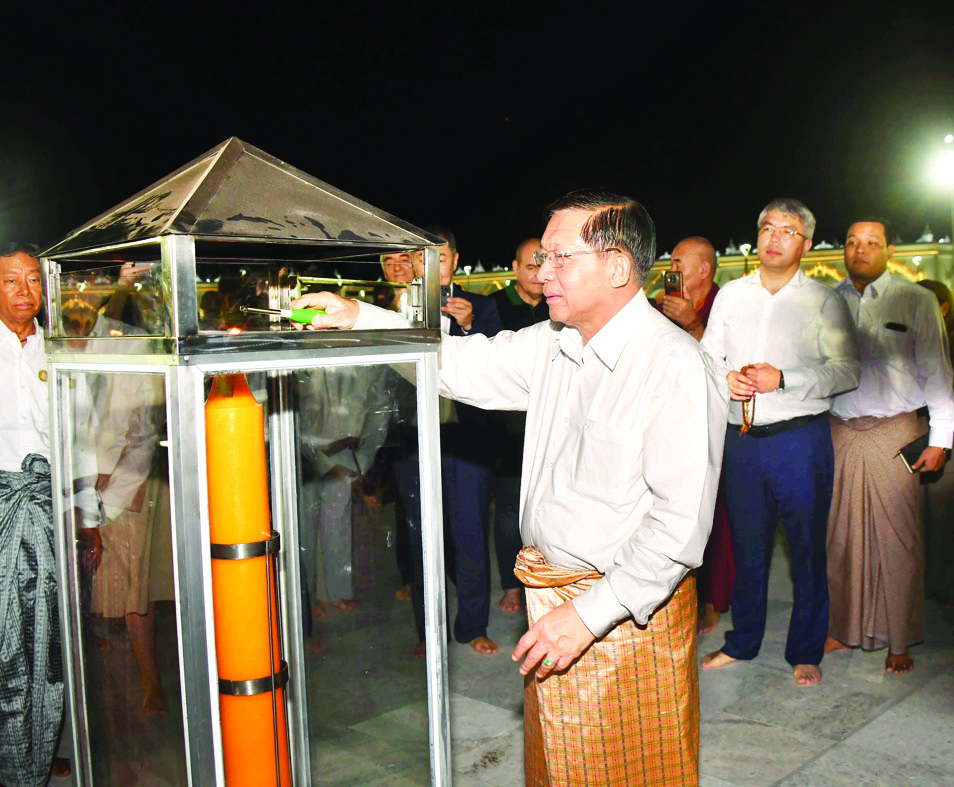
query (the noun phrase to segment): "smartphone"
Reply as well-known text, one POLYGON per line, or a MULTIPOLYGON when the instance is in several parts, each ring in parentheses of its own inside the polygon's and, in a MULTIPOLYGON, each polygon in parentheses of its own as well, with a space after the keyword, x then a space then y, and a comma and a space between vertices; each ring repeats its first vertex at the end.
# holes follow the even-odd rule
POLYGON ((446 306, 448 298, 451 297, 452 287, 450 285, 440 287, 441 292, 440 305, 442 308, 446 306))
POLYGON ((674 295, 678 297, 683 297, 682 290, 682 271, 666 271, 664 275, 664 291, 665 295, 674 295))

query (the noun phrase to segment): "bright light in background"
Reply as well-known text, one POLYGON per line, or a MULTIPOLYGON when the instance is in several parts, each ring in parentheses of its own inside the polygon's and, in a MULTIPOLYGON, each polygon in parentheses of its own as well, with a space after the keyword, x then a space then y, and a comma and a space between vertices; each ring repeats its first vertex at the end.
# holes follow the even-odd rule
POLYGON ((943 184, 954 186, 954 150, 947 150, 943 155, 939 156, 935 164, 935 168, 934 173, 937 180, 943 184))
POLYGON ((947 134, 944 138, 945 145, 950 145, 937 158, 934 165, 934 175, 937 181, 942 184, 954 187, 954 134, 947 134))

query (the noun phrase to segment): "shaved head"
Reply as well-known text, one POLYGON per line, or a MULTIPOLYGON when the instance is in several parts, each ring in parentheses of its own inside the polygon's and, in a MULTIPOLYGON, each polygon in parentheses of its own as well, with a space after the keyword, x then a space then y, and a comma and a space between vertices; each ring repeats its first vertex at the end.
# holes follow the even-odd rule
POLYGON ((670 269, 682 272, 684 295, 694 303, 705 296, 712 285, 717 266, 717 260, 714 247, 705 237, 691 236, 680 241, 672 251, 670 269))
POLYGON ((686 250, 699 256, 700 260, 710 263, 714 270, 717 266, 717 259, 715 249, 711 242, 707 239, 701 236, 691 236, 680 241, 676 248, 684 247, 686 250))

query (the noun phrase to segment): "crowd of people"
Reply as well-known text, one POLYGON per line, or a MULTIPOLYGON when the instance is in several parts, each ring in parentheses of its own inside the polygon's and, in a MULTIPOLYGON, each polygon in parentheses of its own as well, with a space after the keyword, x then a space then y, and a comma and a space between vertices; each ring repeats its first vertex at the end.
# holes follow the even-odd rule
MULTIPOLYGON (((847 228, 844 282, 830 288, 801 272, 802 257, 811 249, 816 219, 805 205, 793 199, 774 200, 757 217, 759 269, 752 275, 716 286, 717 256, 705 238, 688 237, 673 249, 671 269, 680 273, 680 287, 651 304, 640 289, 654 258, 652 225, 639 203, 616 194, 580 191, 551 206, 550 221, 533 259, 550 320, 490 337, 465 327, 441 341, 441 394, 472 406, 527 412, 520 495, 521 549, 515 571, 525 590, 530 628, 512 655, 525 677, 525 765, 528 784, 567 784, 586 771, 597 784, 697 784, 698 708, 695 638, 731 606, 732 625, 721 648, 701 658, 702 669, 717 669, 758 655, 765 627, 769 564, 779 521, 785 527, 794 583, 794 600, 785 653, 798 686, 822 681, 821 660, 834 650, 886 648, 885 671, 902 675, 914 668, 911 646, 923 640, 924 563, 922 501, 929 505, 928 538, 948 549, 931 555, 943 565, 950 559, 948 491, 936 480, 954 436, 954 384, 946 321, 951 297, 942 283, 914 284, 887 270, 894 251, 888 220, 865 216, 847 228)), ((325 293, 305 296, 299 304, 323 309, 312 328, 399 328, 404 318, 325 293)), ((948 572, 927 569, 940 596, 948 572)), ((516 304, 524 283, 494 297, 516 304)), ((445 309, 445 322, 472 311, 455 305, 445 309)), ((441 251, 457 261, 452 236, 438 232, 448 243, 441 251)))
MULTIPOLYGON (((504 612, 527 612, 528 629, 511 655, 525 679, 525 767, 528 784, 598 783, 603 784, 698 784, 698 632, 712 630, 731 607, 732 625, 721 648, 700 660, 705 670, 755 658, 765 630, 769 566, 777 523, 785 526, 795 596, 784 655, 799 686, 819 684, 823 657, 845 648, 886 649, 885 671, 903 675, 915 667, 910 648, 924 639, 924 585, 950 603, 954 485, 942 471, 954 436, 951 293, 937 281, 914 284, 887 270, 894 251, 887 219, 862 216, 847 229, 844 282, 829 288, 801 272, 802 257, 811 249, 816 218, 796 199, 775 199, 757 217, 759 270, 717 286, 718 257, 707 239, 688 236, 672 250, 676 286, 654 303, 642 290, 656 257, 654 224, 639 202, 618 194, 591 189, 572 193, 550 206, 546 231, 516 247, 511 284, 490 296, 475 295, 453 282, 459 259, 455 234, 440 225, 425 228, 441 240, 440 447, 447 573, 458 589, 453 638, 490 658, 499 650, 488 632, 493 538, 504 612), (930 542, 932 564, 925 566, 924 538, 930 542)), ((63 688, 55 595, 46 362, 37 314, 43 298, 35 248, 14 244, 0 250, 0 357, 10 398, 0 422, 0 592, 6 613, 0 621, 1 699, 16 711, 0 715, 0 781, 8 787, 39 784, 50 774, 62 716, 63 688), (13 568, 25 563, 35 568, 28 578, 13 568)), ((426 654, 420 476, 413 385, 400 376, 359 369, 309 371, 295 385, 301 418, 324 428, 302 433, 299 517, 306 626, 323 615, 325 602, 353 610, 352 491, 369 473, 387 474, 397 490, 400 597, 409 599, 418 640, 413 656, 426 654)), ((421 254, 402 252, 381 257, 384 278, 395 285, 380 308, 325 292, 305 295, 293 305, 320 309, 310 329, 398 329, 408 326, 408 283, 423 274, 421 254)), ((123 445, 102 445, 91 487, 105 535, 146 532, 143 496, 157 496, 148 472, 117 476, 118 457, 140 454, 125 424, 123 445)), ((163 712, 151 617, 155 598, 137 585, 132 599, 92 600, 91 610, 125 620, 143 675, 144 710, 163 712)), ((153 405, 139 432, 155 437, 165 426, 153 405)), ((152 468, 152 453, 137 463, 152 468)))

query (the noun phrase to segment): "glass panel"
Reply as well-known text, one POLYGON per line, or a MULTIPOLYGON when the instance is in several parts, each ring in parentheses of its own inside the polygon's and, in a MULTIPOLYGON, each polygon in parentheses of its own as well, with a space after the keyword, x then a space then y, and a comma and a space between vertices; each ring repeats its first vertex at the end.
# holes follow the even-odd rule
POLYGON ((73 527, 80 614, 80 653, 72 656, 82 660, 91 767, 96 785, 138 784, 137 778, 149 773, 150 784, 186 785, 186 774, 175 605, 166 429, 164 375, 123 372, 77 372, 59 376, 70 438, 62 448, 64 467, 71 468, 71 484, 66 484, 67 524, 73 527))
MULTIPOLYGON (((55 338, 89 337, 168 336, 168 318, 161 283, 161 265, 158 260, 150 261, 104 264, 61 273, 58 278, 58 314, 54 314, 52 333, 55 338)), ((63 262, 64 267, 71 263, 63 262)))
POLYGON ((299 492, 299 535, 306 645, 305 657, 312 778, 314 784, 429 784, 430 775, 425 662, 418 647, 423 635, 421 516, 416 409, 415 364, 326 367, 295 372, 292 378, 297 419, 300 479, 299 492), (409 598, 411 585, 416 585, 414 601, 409 598))
POLYGON ((288 261, 218 260, 203 258, 197 259, 196 278, 199 330, 204 333, 229 333, 294 329, 288 319, 246 310, 269 309, 287 309, 292 299, 301 293, 327 291, 402 311, 415 326, 422 324, 423 314, 419 295, 407 296, 407 284, 413 276, 410 251, 397 255, 385 255, 363 260, 288 261), (401 262, 384 266, 383 261, 401 257, 401 262), (385 280, 385 272, 397 282, 385 280))
POLYGON ((244 331, 269 330, 270 318, 266 315, 243 312, 242 307, 269 308, 269 283, 272 270, 279 271, 280 263, 271 264, 267 263, 201 264, 197 264, 197 298, 199 314, 199 328, 202 332, 219 333, 237 329, 244 331))

